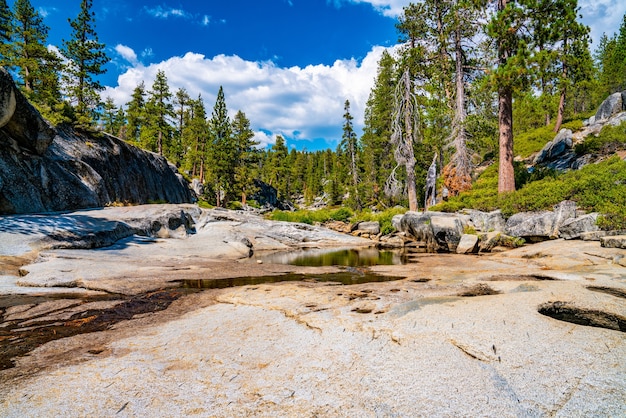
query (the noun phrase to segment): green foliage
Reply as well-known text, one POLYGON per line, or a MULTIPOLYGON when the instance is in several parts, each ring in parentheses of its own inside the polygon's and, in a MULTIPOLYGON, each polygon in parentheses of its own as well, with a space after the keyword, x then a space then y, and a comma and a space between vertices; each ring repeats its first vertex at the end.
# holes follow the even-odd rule
POLYGON ((407 213, 407 209, 403 207, 394 207, 385 210, 381 212, 374 212, 366 210, 359 212, 352 218, 352 222, 371 221, 378 221, 380 225, 380 230, 382 235, 386 235, 396 231, 392 224, 392 218, 396 215, 407 213))
POLYGON ((500 208, 505 216, 520 212, 544 210, 551 210, 553 206, 564 200, 576 201, 579 207, 585 210, 598 212, 604 215, 600 224, 604 229, 621 229, 626 223, 626 162, 615 156, 603 162, 586 166, 579 170, 567 172, 558 176, 554 173, 536 181, 530 181, 518 191, 501 196, 497 196, 497 176, 495 164, 488 168, 479 178, 470 192, 464 193, 432 208, 432 210, 457 211, 467 207, 487 211, 500 208))
POLYGON ((626 145, 626 123, 623 123, 617 126, 605 126, 597 136, 591 135, 586 138, 583 142, 576 144, 575 149, 576 154, 581 155, 598 152, 604 150, 610 151, 614 148, 624 148, 626 145))

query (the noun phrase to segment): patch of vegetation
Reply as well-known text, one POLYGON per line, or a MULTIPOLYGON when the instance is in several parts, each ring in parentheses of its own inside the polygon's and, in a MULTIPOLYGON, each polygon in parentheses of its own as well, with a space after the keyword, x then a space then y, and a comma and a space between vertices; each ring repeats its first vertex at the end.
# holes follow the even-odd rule
MULTIPOLYGON (((556 135, 554 131, 554 124, 545 126, 529 131, 517 134, 515 135, 514 149, 514 153, 524 158, 528 157, 534 153, 539 152, 546 144, 554 139, 556 135)), ((561 129, 569 129, 574 132, 582 127, 582 121, 576 120, 563 124, 561 129)))
POLYGON ((321 224, 330 221, 337 221, 355 223, 369 221, 379 221, 382 235, 391 233, 395 230, 392 225, 392 219, 394 215, 406 213, 407 209, 402 207, 397 207, 388 209, 382 212, 373 212, 366 210, 355 213, 346 207, 331 209, 309 210, 300 210, 292 212, 275 210, 267 217, 271 220, 303 223, 310 224, 319 223, 321 224))
POLYGON ((626 148, 626 121, 617 126, 605 126, 601 131, 598 136, 590 135, 581 143, 577 144, 574 148, 577 155, 582 155, 590 153, 597 153, 602 151, 613 152, 617 149, 626 148))
POLYGON ((553 173, 538 180, 528 182, 517 191, 501 196, 497 192, 497 168, 495 164, 487 169, 476 181, 473 189, 436 206, 430 209, 450 212, 466 208, 488 211, 500 208, 505 216, 520 212, 543 210, 551 210, 553 206, 564 200, 573 200, 582 209, 603 214, 598 224, 602 229, 626 229, 626 161, 621 160, 617 155, 600 163, 586 166, 579 170, 559 174, 553 173))

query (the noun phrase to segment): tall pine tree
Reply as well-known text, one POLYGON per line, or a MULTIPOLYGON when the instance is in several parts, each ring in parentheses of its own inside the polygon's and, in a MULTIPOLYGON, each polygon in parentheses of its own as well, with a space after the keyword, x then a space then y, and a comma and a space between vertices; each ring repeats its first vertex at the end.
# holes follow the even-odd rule
POLYGON ((66 93, 75 106, 80 124, 90 124, 93 120, 93 112, 100 103, 98 93, 104 89, 101 83, 97 80, 97 76, 105 73, 104 65, 109 61, 105 51, 105 45, 99 42, 95 27, 95 14, 92 10, 92 0, 82 0, 79 14, 74 20, 68 19, 72 29, 71 39, 63 41, 62 53, 68 61, 64 80, 66 84, 66 93))

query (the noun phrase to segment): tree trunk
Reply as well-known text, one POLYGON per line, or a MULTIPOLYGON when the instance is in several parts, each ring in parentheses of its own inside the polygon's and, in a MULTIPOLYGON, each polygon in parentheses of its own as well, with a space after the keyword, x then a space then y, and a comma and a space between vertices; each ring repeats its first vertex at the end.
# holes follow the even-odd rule
POLYGON ((418 207, 416 186, 415 173, 415 166, 416 162, 415 158, 413 145, 414 141, 414 129, 416 129, 412 122, 413 116, 408 109, 411 109, 410 103, 412 98, 411 93, 411 83, 408 70, 404 72, 405 96, 404 100, 407 107, 404 114, 405 124, 405 136, 406 164, 405 164, 407 179, 407 188, 410 211, 417 211, 418 207))
MULTIPOLYGON (((498 113, 499 135, 499 167, 498 190, 499 194, 515 191, 515 182, 513 160, 513 127, 512 88, 505 84, 498 87, 498 96, 499 108, 498 113)), ((511 53, 507 48, 505 40, 501 39, 498 46, 498 58, 501 65, 506 65, 511 53)), ((498 11, 503 11, 507 5, 507 0, 498 0, 498 11)), ((501 81, 499 83, 509 83, 501 81)))
MULTIPOLYGON (((563 122, 563 118, 565 105, 565 101, 567 88, 566 80, 567 74, 567 64, 563 61, 562 70, 562 80, 563 86, 561 90, 560 95, 559 104, 557 114, 557 118, 554 130, 555 133, 559 132, 560 129, 563 122)), ((565 51, 567 47, 567 41, 564 41, 564 45, 563 47, 565 51)))
POLYGON ((513 132, 512 128, 513 124, 512 107, 512 92, 510 88, 506 87, 499 88, 499 110, 498 114, 499 126, 499 164, 498 193, 503 193, 515 191, 515 184, 513 160, 513 132))

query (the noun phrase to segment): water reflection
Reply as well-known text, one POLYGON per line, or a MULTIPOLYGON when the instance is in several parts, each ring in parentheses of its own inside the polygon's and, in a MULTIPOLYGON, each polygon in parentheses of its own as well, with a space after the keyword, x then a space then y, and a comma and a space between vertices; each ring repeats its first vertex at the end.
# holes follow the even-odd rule
POLYGON ((386 276, 373 273, 349 268, 345 272, 320 274, 289 274, 273 276, 249 277, 245 277, 221 279, 187 279, 179 281, 182 288, 193 289, 220 289, 234 287, 293 281, 318 282, 330 282, 345 285, 351 285, 378 282, 394 281, 403 279, 403 277, 386 276))
POLYGON ((398 265, 410 262, 409 258, 405 253, 392 251, 385 251, 374 248, 363 248, 359 249, 344 249, 340 250, 332 249, 312 249, 300 251, 274 253, 256 258, 266 263, 285 264, 301 266, 317 267, 326 266, 348 266, 353 267, 383 265, 398 265))

